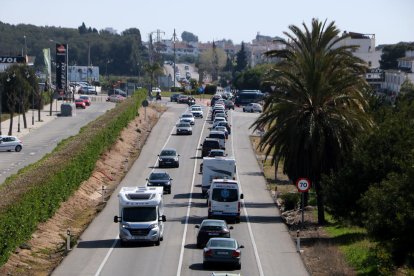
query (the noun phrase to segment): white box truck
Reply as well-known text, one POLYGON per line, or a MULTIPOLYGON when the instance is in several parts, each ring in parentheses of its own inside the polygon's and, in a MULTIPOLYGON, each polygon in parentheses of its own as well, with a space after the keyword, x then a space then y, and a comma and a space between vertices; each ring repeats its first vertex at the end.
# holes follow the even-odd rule
POLYGON ((129 242, 152 242, 158 246, 163 239, 164 225, 166 218, 164 214, 163 199, 163 187, 122 187, 118 195, 119 201, 119 216, 114 216, 114 222, 119 224, 119 237, 122 245, 123 245, 129 242))
POLYGON ((235 179, 236 167, 236 162, 234 158, 228 157, 203 157, 202 181, 202 185, 201 186, 202 190, 202 194, 205 196, 208 190, 213 179, 223 178, 230 179, 235 179))
POLYGON ((244 197, 240 190, 239 184, 236 180, 222 179, 213 179, 209 192, 208 201, 208 219, 217 218, 234 220, 238 224, 240 221, 241 205, 241 201, 244 197))

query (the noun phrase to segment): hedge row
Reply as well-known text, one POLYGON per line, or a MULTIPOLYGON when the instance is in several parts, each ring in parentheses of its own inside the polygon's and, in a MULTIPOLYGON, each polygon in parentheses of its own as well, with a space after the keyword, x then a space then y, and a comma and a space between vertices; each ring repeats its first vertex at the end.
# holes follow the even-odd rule
POLYGON ((116 107, 81 129, 78 135, 69 138, 61 142, 54 151, 46 156, 41 160, 23 169, 17 174, 7 179, 0 189, 0 266, 4 264, 14 249, 29 239, 39 223, 46 221, 56 212, 62 202, 68 199, 78 188, 83 181, 89 178, 100 155, 104 152, 115 142, 123 128, 127 126, 129 122, 137 116, 139 107, 146 94, 144 91, 140 91, 131 98, 117 105, 116 107))

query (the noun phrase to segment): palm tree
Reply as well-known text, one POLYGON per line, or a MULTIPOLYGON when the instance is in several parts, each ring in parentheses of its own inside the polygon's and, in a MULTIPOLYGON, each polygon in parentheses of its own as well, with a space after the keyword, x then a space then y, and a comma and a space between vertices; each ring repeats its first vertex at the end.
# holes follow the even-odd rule
POLYGON ((354 140, 358 132, 370 129, 374 123, 364 111, 368 104, 364 95, 367 84, 363 76, 366 69, 362 60, 353 56, 352 51, 356 46, 337 46, 339 42, 347 36, 338 37, 339 31, 333 23, 327 24, 313 18, 311 31, 303 22, 304 31, 293 25, 288 27, 293 34, 285 32, 290 41, 284 41, 285 49, 266 52, 267 56, 283 58, 281 62, 273 67, 267 74, 267 79, 275 89, 265 101, 263 114, 251 125, 255 129, 267 129, 258 147, 266 150, 266 156, 272 156, 273 163, 280 157, 283 162, 285 172, 292 181, 302 177, 310 178, 317 195, 318 215, 318 221, 321 225, 325 222, 323 196, 321 182, 321 175, 337 169, 341 165, 345 153, 350 151, 354 140))

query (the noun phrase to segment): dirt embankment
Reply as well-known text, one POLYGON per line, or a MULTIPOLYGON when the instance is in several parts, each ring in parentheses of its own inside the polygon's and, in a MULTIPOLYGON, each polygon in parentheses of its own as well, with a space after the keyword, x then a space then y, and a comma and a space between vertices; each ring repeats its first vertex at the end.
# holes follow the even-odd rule
POLYGON ((114 190, 138 156, 152 128, 165 108, 159 105, 151 105, 146 111, 147 121, 144 117, 144 110, 139 110, 140 116, 135 118, 122 132, 119 138, 109 151, 103 154, 97 162, 96 167, 90 178, 81 185, 79 189, 65 202, 61 206, 54 216, 46 222, 39 225, 37 230, 33 234, 31 240, 17 248, 10 257, 7 263, 0 268, 0 275, 49 275, 65 256, 66 242, 66 233, 69 228, 72 235, 72 246, 96 215, 104 206, 103 200, 111 195, 109 191, 114 190), (102 187, 109 190, 102 197, 102 187))

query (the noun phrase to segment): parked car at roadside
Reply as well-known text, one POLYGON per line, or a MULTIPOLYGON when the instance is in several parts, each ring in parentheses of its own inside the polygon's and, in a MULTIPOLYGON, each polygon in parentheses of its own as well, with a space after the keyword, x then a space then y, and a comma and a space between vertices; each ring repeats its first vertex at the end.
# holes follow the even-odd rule
POLYGON ((120 89, 116 88, 114 89, 110 89, 108 92, 108 96, 113 95, 120 95, 124 97, 127 97, 127 93, 124 91, 120 89))
POLYGON ((75 99, 75 104, 76 108, 80 108, 85 109, 86 107, 86 105, 83 99, 75 99))
POLYGON ((23 148, 23 144, 21 140, 15 136, 0 136, 0 151, 11 151, 20 152, 22 149, 23 148))
POLYGON ((124 99, 125 101, 125 97, 124 97, 120 95, 110 95, 107 99, 107 101, 112 102, 118 103, 123 101, 124 99))
POLYGON ((89 97, 85 95, 82 95, 78 97, 83 100, 85 102, 86 106, 90 106, 91 104, 90 98, 89 97))

